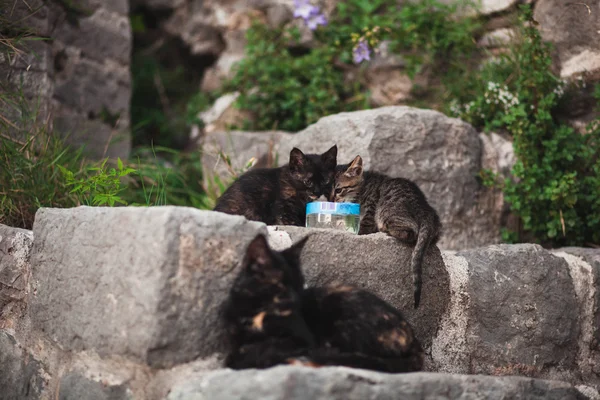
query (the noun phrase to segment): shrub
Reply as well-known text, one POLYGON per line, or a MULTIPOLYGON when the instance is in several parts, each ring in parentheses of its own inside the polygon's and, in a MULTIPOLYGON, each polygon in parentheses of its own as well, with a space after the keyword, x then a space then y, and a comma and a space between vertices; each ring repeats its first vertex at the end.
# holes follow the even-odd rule
MULTIPOLYGON (((477 126, 487 129, 504 129, 512 135, 515 153, 517 160, 512 172, 512 177, 500 183, 513 212, 521 218, 525 230, 533 234, 542 243, 552 245, 579 245, 600 243, 600 125, 598 119, 588 126, 587 133, 583 135, 554 117, 561 98, 565 91, 565 84, 551 73, 550 45, 544 43, 537 29, 529 6, 522 6, 520 38, 511 50, 485 66, 469 84, 474 89, 472 93, 462 98, 463 106, 454 103, 452 107, 457 115, 477 126)), ((506 240, 518 240, 514 233, 508 232, 504 235, 506 240)), ((487 181, 499 182, 485 170, 487 181)))
POLYGON ((291 131, 299 130, 314 122, 323 116, 343 111, 364 107, 364 103, 358 105, 362 96, 355 98, 359 93, 357 86, 344 81, 343 71, 334 67, 336 51, 328 46, 321 46, 295 54, 289 43, 299 39, 300 32, 296 29, 271 29, 261 23, 255 23, 247 33, 246 57, 236 66, 234 76, 225 86, 225 90, 238 90, 241 94, 237 101, 237 107, 254 113, 255 120, 249 121, 244 128, 261 130, 280 129, 291 131))
MULTIPOLYGON (((369 108, 369 97, 361 79, 349 78, 345 73, 352 70, 360 78, 362 71, 351 64, 371 59, 375 47, 383 40, 388 40, 390 51, 402 54, 407 64, 406 72, 413 77, 423 66, 440 67, 454 75, 464 72, 464 59, 468 59, 475 48, 473 34, 479 25, 474 18, 453 18, 459 10, 457 6, 444 4, 436 0, 426 0, 399 5, 395 0, 350 0, 338 3, 329 21, 320 13, 320 9, 304 0, 296 0, 296 14, 304 18, 304 23, 313 30, 314 40, 310 47, 300 45, 300 30, 295 26, 274 29, 256 21, 247 32, 246 57, 235 66, 233 76, 213 98, 228 91, 240 91, 236 106, 253 114, 255 119, 247 122, 243 128, 257 130, 280 129, 297 132, 326 115, 340 112, 369 108), (362 51, 362 57, 357 57, 357 51, 362 51)), ((197 112, 207 105, 204 101, 201 105, 190 105, 190 110, 197 112)))

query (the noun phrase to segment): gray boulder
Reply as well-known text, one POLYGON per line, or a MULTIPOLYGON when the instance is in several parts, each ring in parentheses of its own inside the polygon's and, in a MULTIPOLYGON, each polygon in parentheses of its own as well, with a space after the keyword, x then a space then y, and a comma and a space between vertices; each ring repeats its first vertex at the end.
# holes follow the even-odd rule
POLYGON ((449 273, 452 296, 448 312, 444 317, 439 334, 433 341, 432 351, 434 370, 448 372, 499 375, 520 375, 578 382, 578 353, 580 334, 578 320, 579 308, 569 266, 565 260, 555 256, 537 245, 524 244, 520 245, 497 245, 455 253, 444 253, 444 260, 449 273))
POLYGON ((600 9, 600 0, 594 0, 578 3, 565 2, 558 0, 538 0, 535 5, 534 16, 539 23, 540 29, 543 39, 554 44, 555 55, 557 59, 561 77, 566 79, 573 78, 583 75, 586 81, 594 81, 600 79, 600 42, 597 37, 600 30, 600 20, 598 16, 600 9))
POLYGON ((553 251, 553 254, 564 259, 569 266, 570 271, 578 301, 578 314, 580 332, 577 361, 585 382, 600 385, 600 292, 598 288, 600 284, 600 249, 567 247, 553 251))
POLYGON ((488 190, 481 185, 477 177, 482 165, 482 145, 477 132, 468 124, 458 119, 450 118, 436 111, 398 106, 338 114, 326 117, 302 131, 281 142, 279 150, 279 159, 284 159, 294 145, 305 152, 323 152, 334 144, 338 145, 338 163, 349 163, 357 154, 361 155, 367 169, 385 173, 391 176, 408 178, 416 182, 439 213, 445 229, 440 243, 440 248, 453 249, 471 248, 498 242, 500 238, 500 218, 502 208, 488 190))
POLYGON ((412 247, 405 245, 382 233, 361 236, 341 231, 284 226, 269 227, 270 245, 277 249, 283 249, 296 242, 308 234, 309 238, 301 253, 301 260, 307 283, 311 286, 320 286, 336 283, 350 284, 373 292, 399 309, 407 318, 424 347, 429 348, 433 338, 440 328, 440 322, 449 302, 449 280, 439 250, 435 247, 428 249, 423 260, 423 286, 421 304, 416 311, 413 306, 413 293, 412 272, 410 266, 412 247))
POLYGON ((0 329, 14 327, 15 319, 21 315, 25 307, 25 300, 28 290, 28 282, 30 274, 30 255, 33 244, 33 236, 32 232, 24 229, 13 228, 0 224, 0 329))
POLYGON ((130 120, 131 74, 129 70, 131 58, 132 36, 128 13, 129 9, 127 0, 112 0, 108 1, 86 0, 80 6, 83 12, 76 16, 77 24, 66 23, 67 16, 63 8, 58 6, 54 10, 58 15, 53 22, 52 40, 54 93, 53 102, 54 130, 64 138, 68 143, 77 147, 85 146, 87 152, 92 158, 115 157, 127 158, 131 147, 130 120))
POLYGON ((548 400, 587 399, 575 387, 562 382, 532 379, 520 377, 501 377, 458 375, 430 373, 386 374, 340 367, 314 368, 283 366, 265 370, 249 370, 243 371, 221 370, 202 375, 195 379, 173 388, 167 400, 252 400, 256 399, 271 400, 353 400, 376 399, 386 400, 397 399, 415 400, 428 399, 541 399, 548 400))
POLYGON ((36 238, 32 256, 33 284, 36 291, 29 304, 33 328, 42 331, 63 349, 75 351, 94 350, 102 356, 114 354, 127 356, 158 367, 170 366, 227 349, 220 327, 219 307, 231 284, 236 267, 240 264, 246 245, 259 233, 266 233, 265 224, 248 221, 242 217, 188 208, 166 207, 140 208, 100 208, 80 207, 73 209, 41 209, 36 216, 34 231, 36 238))
POLYGON ((278 157, 278 148, 282 138, 289 134, 281 131, 255 132, 231 131, 218 131, 206 135, 202 140, 202 161, 205 180, 209 180, 218 175, 224 182, 229 182, 238 174, 242 172, 254 157, 254 168, 280 166, 287 163, 289 156, 282 155, 278 157), (224 156, 228 157, 229 163, 224 160, 224 156))
POLYGON ((27 400, 40 399, 45 386, 46 374, 41 362, 26 350, 21 347, 14 337, 4 330, 0 329, 0 397, 4 400, 27 400))

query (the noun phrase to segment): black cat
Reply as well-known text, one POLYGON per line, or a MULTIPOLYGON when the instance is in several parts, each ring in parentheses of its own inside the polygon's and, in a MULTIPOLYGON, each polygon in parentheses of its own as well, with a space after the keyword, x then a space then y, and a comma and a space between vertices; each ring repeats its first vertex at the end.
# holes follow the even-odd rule
POLYGON ((423 351, 410 326, 399 311, 372 293, 349 286, 335 285, 315 288, 303 289, 304 281, 299 262, 299 254, 307 239, 303 239, 288 249, 278 253, 270 249, 264 236, 258 235, 248 247, 242 269, 234 283, 225 306, 225 321, 232 339, 233 347, 225 362, 226 366, 234 369, 251 368, 266 368, 280 364, 298 364, 312 366, 339 365, 388 372, 408 372, 423 369, 423 351))
POLYGON ((291 149, 289 163, 279 168, 253 169, 240 176, 223 194, 218 200, 214 211, 224 212, 229 214, 242 215, 251 220, 260 221, 270 225, 290 225, 305 226, 306 210, 306 204, 330 192, 336 168, 337 146, 333 145, 327 152, 320 155, 312 154, 305 154, 297 148, 291 149))

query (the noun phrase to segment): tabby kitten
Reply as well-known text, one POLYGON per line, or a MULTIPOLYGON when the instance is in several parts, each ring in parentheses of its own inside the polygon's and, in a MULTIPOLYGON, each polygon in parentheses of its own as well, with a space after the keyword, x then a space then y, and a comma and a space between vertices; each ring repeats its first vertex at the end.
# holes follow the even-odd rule
POLYGON ((242 215, 251 220, 260 221, 270 225, 290 225, 305 226, 306 210, 306 204, 316 199, 322 195, 330 192, 336 168, 337 146, 335 145, 322 155, 306 154, 294 147, 290 153, 289 164, 276 168, 253 169, 240 176, 223 194, 218 200, 214 210, 230 214, 242 215))
POLYGON ((424 194, 414 182, 403 178, 391 178, 383 174, 369 171, 363 171, 362 158, 358 155, 351 163, 338 166, 334 185, 329 197, 329 201, 340 202, 358 202, 361 207, 361 217, 359 234, 368 234, 378 232, 383 232, 410 245, 414 245, 411 261, 411 266, 413 274, 414 296, 414 308, 418 307, 420 303, 422 280, 422 262, 425 250, 430 246, 437 244, 441 233, 442 226, 438 215, 434 208, 428 203, 424 194))
POLYGON ((258 235, 248 247, 242 269, 234 283, 225 306, 225 321, 234 347, 224 362, 226 366, 234 369, 253 368, 266 368, 280 364, 298 364, 312 366, 339 365, 388 372, 408 372, 422 369, 423 351, 410 326, 396 309, 373 294, 348 286, 329 286, 303 290, 304 281, 299 262, 300 252, 306 241, 307 237, 282 252, 271 251, 263 235, 258 235))

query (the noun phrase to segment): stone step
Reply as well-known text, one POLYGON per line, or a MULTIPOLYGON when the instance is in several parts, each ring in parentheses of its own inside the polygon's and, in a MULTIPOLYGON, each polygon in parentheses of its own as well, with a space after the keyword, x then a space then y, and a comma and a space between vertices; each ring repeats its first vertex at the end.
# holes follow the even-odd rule
POLYGON ((402 374, 387 374, 342 367, 330 367, 317 369, 291 366, 280 366, 267 370, 247 370, 243 371, 221 370, 209 373, 174 387, 168 397, 169 400, 193 399, 198 400, 252 400, 256 399, 273 400, 339 400, 394 399, 412 400, 431 399, 487 399, 572 400, 590 398, 579 390, 568 383, 520 377, 500 377, 476 375, 460 375, 422 372, 402 374))
MULTIPOLYGON (((145 398, 161 398, 178 375, 189 376, 219 367, 228 346, 220 321, 220 307, 239 268, 247 244, 259 233, 268 235, 271 246, 281 250, 309 233, 310 237, 300 256, 308 284, 317 286, 341 281, 371 290, 401 310, 413 326, 426 351, 426 371, 460 374, 517 375, 599 387, 598 368, 598 272, 600 268, 600 250, 569 248, 548 251, 534 244, 494 245, 458 252, 429 249, 424 260, 422 305, 415 311, 412 306, 412 284, 409 263, 412 249, 383 234, 359 236, 344 232, 296 227, 271 227, 236 216, 181 207, 121 208, 80 207, 73 209, 40 209, 32 232, 0 226, 0 334, 0 353, 12 359, 0 363, 0 376, 22 377, 24 387, 41 382, 40 393, 53 393, 59 389, 87 387, 88 382, 111 382, 145 398), (19 366, 17 375, 5 373, 9 365, 19 366)), ((0 389, 21 385, 0 378, 0 389)))

